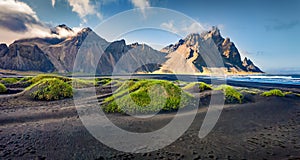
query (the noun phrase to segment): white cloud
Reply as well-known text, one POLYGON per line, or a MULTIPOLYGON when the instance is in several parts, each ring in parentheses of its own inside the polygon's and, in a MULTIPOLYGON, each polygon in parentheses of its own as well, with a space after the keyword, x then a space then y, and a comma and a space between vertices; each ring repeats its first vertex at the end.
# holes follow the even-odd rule
POLYGON ((166 29, 172 32, 177 33, 178 33, 179 30, 175 27, 174 22, 174 20, 170 20, 169 22, 165 22, 161 24, 161 27, 166 29))
POLYGON ((14 40, 23 38, 36 37, 50 36, 50 29, 38 19, 38 17, 34 11, 25 3, 13 0, 4 0, 0 1, 0 33, 1 37, 0 42, 8 43, 9 44, 13 42, 14 40))
POLYGON ((178 34, 186 35, 192 33, 201 33, 209 29, 210 28, 209 25, 204 25, 198 22, 194 22, 190 23, 184 21, 180 22, 177 22, 173 20, 170 20, 170 21, 162 23, 160 26, 163 28, 175 33, 178 34))
MULTIPOLYGON (((20 13, 32 16, 36 21, 38 19, 35 12, 25 3, 13 0, 2 0, 0 1, 1 13, 4 14, 3 12, 16 13, 20 13)), ((3 18, 1 15, 1 19, 3 18)))
POLYGON ((4 43, 9 44, 16 40, 25 38, 42 37, 55 37, 59 38, 71 36, 75 35, 79 29, 72 31, 68 31, 60 27, 57 31, 58 34, 51 34, 50 27, 41 22, 38 17, 35 11, 32 10, 26 3, 18 1, 12 0, 0 0, 0 6, 1 10, 0 11, 0 43, 4 43))
POLYGON ((139 8, 144 16, 145 16, 145 9, 148 7, 150 7, 150 4, 148 0, 130 0, 133 5, 137 8, 139 8))
POLYGON ((191 24, 189 24, 183 27, 182 30, 184 32, 188 34, 191 33, 201 33, 205 31, 206 29, 206 27, 198 22, 194 22, 191 24))
POLYGON ((72 11, 77 13, 79 16, 83 21, 85 24, 87 21, 86 16, 91 15, 97 15, 98 18, 102 18, 102 17, 101 13, 96 11, 96 6, 91 4, 90 1, 91 0, 68 0, 69 4, 72 8, 72 11))
POLYGON ((54 7, 56 2, 56 0, 52 0, 52 7, 54 7))

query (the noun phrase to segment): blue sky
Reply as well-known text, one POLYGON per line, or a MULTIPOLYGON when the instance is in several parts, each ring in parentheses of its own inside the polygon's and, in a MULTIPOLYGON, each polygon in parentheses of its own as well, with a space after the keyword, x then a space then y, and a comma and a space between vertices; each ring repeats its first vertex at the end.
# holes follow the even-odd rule
MULTIPOLYGON (((296 69, 300 70, 300 49, 298 48, 300 40, 300 1, 296 0, 281 1, 273 0, 217 0, 213 1, 201 0, 193 1, 171 0, 151 0, 147 1, 139 0, 83 0, 78 5, 78 1, 74 0, 20 0, 32 9, 33 13, 37 17, 40 22, 49 26, 55 26, 63 23, 71 27, 90 27, 97 30, 97 25, 102 23, 119 13, 136 8, 140 8, 139 12, 144 12, 135 14, 146 15, 148 10, 142 7, 159 7, 166 8, 180 12, 195 20, 205 27, 216 25, 220 28, 221 32, 224 37, 229 37, 236 45, 240 51, 243 57, 246 56, 250 58, 265 71, 272 71, 288 69, 294 70, 296 69)), ((124 38, 129 44, 135 41, 148 43, 158 49, 157 43, 163 46, 173 43, 189 32, 179 35, 153 29, 148 30, 139 30, 130 32, 117 38, 124 38)), ((178 23, 176 18, 165 22, 165 26, 170 27, 175 30, 181 26, 173 26, 173 23, 178 23)), ((111 37, 103 35, 106 33, 99 33, 104 39, 111 40, 111 37)), ((166 20, 163 14, 158 19, 166 20)), ((132 21, 131 16, 125 20, 132 21)), ((124 27, 119 25, 116 27, 124 27)), ((0 38, 1 41, 5 41, 0 38)))

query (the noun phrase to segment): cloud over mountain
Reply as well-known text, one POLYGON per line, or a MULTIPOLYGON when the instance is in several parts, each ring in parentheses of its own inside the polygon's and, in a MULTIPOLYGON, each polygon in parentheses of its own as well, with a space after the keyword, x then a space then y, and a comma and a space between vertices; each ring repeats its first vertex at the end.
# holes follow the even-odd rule
POLYGON ((33 9, 25 3, 19 1, 11 0, 3 0, 1 1, 0 2, 0 28, 1 42, 10 43, 17 39, 33 37, 44 37, 49 36, 51 35, 49 27, 39 20, 39 19, 35 11, 31 10, 33 9))
POLYGON ((25 3, 19 1, 11 0, 2 0, 0 3, 0 32, 1 38, 0 43, 10 44, 18 39, 38 37, 42 38, 47 37, 55 37, 59 38, 73 36, 81 29, 75 29, 71 30, 64 27, 59 27, 53 28, 45 24, 44 22, 40 21, 35 11, 29 6, 25 3), (55 30, 55 34, 53 33, 53 29, 55 30))
POLYGON ((22 2, 11 0, 2 0, 4 1, 0 1, 0 9, 1 7, 0 14, 0 27, 9 30, 16 32, 24 32, 30 30, 31 27, 35 25, 37 26, 44 27, 44 26, 39 20, 35 12, 26 4, 22 2))

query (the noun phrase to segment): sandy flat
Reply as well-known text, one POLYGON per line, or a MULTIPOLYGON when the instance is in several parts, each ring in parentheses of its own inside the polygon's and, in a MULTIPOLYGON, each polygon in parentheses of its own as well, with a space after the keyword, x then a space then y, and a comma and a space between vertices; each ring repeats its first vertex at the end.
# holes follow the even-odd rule
MULTIPOLYGON (((206 112, 206 108, 201 106, 193 123, 185 134, 170 145, 160 150, 149 153, 137 154, 119 152, 104 145, 95 139, 86 129, 82 124, 78 116, 72 99, 49 102, 37 101, 33 101, 25 95, 9 98, 0 98, 0 159, 300 159, 300 98, 295 96, 280 97, 266 97, 254 96, 254 101, 249 103, 230 105, 226 105, 217 124, 210 134, 202 139, 198 138, 198 133, 206 112)), ((117 125, 127 130, 137 132, 147 132, 159 129, 170 121, 175 113, 164 113, 147 120, 142 120, 118 114, 108 114, 107 116, 117 125)), ((190 116, 188 112, 182 116, 190 116)))

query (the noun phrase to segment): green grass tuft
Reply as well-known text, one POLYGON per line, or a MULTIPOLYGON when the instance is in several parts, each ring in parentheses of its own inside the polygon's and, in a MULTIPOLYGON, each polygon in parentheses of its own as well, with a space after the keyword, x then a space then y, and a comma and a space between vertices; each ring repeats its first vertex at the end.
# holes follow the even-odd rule
POLYGON ((222 90, 224 92, 225 98, 225 102, 230 104, 233 103, 242 103, 243 99, 243 95, 231 86, 227 85, 221 85, 214 89, 217 90, 222 90))
POLYGON ((4 84, 13 84, 19 81, 21 79, 19 78, 1 78, 0 82, 4 84))
POLYGON ((71 85, 75 88, 77 89, 80 88, 94 87, 98 85, 97 84, 95 80, 93 79, 77 79, 73 78, 72 80, 67 82, 67 83, 71 85))
POLYGON ((212 90, 212 89, 211 85, 209 85, 203 82, 194 82, 187 84, 184 88, 183 86, 183 90, 189 90, 194 88, 198 88, 200 92, 202 92, 208 90, 212 90))
POLYGON ((104 85, 108 84, 113 80, 110 78, 96 78, 96 80, 99 84, 104 85))
POLYGON ((107 98, 104 101, 106 104, 102 106, 105 112, 135 113, 146 113, 157 112, 161 110, 167 111, 174 110, 178 109, 179 107, 183 107, 190 103, 193 97, 189 94, 183 91, 177 86, 171 82, 163 80, 140 80, 138 81, 130 80, 123 83, 114 93, 114 95, 107 98))
POLYGON ((27 88, 28 89, 32 88, 32 84, 33 85, 34 85, 40 81, 44 79, 48 79, 55 78, 67 83, 68 84, 72 86, 77 89, 80 88, 92 87, 97 86, 96 80, 94 79, 81 79, 65 77, 53 74, 40 74, 34 77, 27 77, 23 79, 19 80, 21 81, 30 85, 31 85, 31 87, 27 88))
POLYGON ((237 89, 237 91, 239 91, 241 93, 246 93, 254 95, 259 95, 257 94, 261 93, 261 90, 252 88, 240 88, 242 89, 237 89))
POLYGON ((208 90, 212 90, 212 89, 211 85, 209 85, 203 82, 200 82, 199 88, 201 92, 204 91, 208 90))
POLYGON ((25 77, 21 78, 18 82, 21 83, 25 82, 29 82, 33 77, 25 77))
POLYGON ((65 82, 71 81, 71 78, 61 76, 53 74, 40 74, 28 80, 29 83, 34 84, 38 82, 43 79, 54 78, 59 79, 65 82))
POLYGON ((4 84, 0 83, 0 93, 5 93, 7 90, 6 86, 4 84))
POLYGON ((111 81, 107 83, 102 85, 104 87, 118 87, 122 86, 124 82, 120 80, 111 80, 111 81))
POLYGON ((290 95, 295 94, 291 91, 287 91, 289 92, 285 92, 282 94, 286 95, 290 95))
POLYGON ((260 95, 268 97, 271 96, 275 96, 284 97, 285 95, 281 90, 277 89, 274 89, 272 90, 261 93, 263 94, 260 95))
POLYGON ((43 79, 31 86, 29 87, 34 90, 30 95, 35 99, 40 100, 47 100, 47 101, 63 99, 64 98, 68 98, 73 96, 73 90, 71 85, 67 83, 60 79, 56 78, 47 78, 43 79))
POLYGON ((298 93, 293 93, 297 96, 300 97, 300 94, 298 93))

